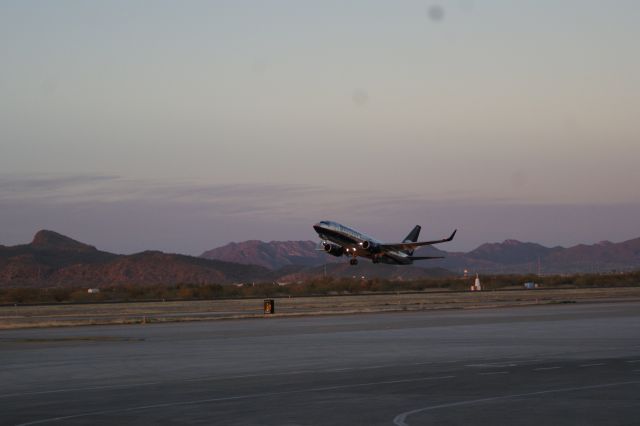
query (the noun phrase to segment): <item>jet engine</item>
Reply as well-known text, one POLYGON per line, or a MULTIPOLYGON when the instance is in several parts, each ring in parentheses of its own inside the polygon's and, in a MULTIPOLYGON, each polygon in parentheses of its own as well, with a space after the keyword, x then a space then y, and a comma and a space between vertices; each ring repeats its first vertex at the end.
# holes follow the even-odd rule
POLYGON ((344 253, 344 248, 338 245, 337 245, 330 243, 323 243, 323 247, 325 252, 333 256, 339 257, 343 255, 344 253))
POLYGON ((362 244, 362 249, 367 250, 372 253, 375 253, 380 251, 380 247, 378 243, 370 242, 372 241, 365 240, 362 244))

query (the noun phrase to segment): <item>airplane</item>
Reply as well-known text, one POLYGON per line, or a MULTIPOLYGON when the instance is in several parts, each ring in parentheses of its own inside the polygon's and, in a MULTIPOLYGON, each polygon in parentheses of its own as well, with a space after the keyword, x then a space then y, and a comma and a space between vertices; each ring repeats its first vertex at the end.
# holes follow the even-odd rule
POLYGON ((417 242, 421 227, 417 224, 401 243, 384 243, 354 229, 333 221, 321 221, 312 226, 321 239, 322 248, 325 252, 336 257, 344 256, 351 256, 350 265, 358 265, 358 256, 371 259, 373 263, 382 263, 398 265, 411 265, 415 260, 439 259, 444 256, 413 256, 414 250, 419 247, 452 241, 457 231, 455 229, 449 238, 431 241, 417 242))

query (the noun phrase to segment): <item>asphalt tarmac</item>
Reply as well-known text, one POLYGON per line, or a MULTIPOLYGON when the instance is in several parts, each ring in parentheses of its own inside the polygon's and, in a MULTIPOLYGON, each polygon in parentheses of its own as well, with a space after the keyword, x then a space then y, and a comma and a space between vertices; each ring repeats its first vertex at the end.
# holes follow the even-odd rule
POLYGON ((459 310, 295 318, 270 318, 245 320, 2 331, 0 337, 0 425, 66 424, 349 425, 541 425, 640 425, 640 303, 593 303, 476 310, 459 310))

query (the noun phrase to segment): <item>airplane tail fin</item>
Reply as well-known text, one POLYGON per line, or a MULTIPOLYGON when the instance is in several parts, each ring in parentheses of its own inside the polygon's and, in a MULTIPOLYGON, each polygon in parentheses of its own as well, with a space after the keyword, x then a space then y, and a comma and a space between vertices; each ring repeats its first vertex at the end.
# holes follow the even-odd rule
MULTIPOLYGON (((407 235, 403 241, 403 243, 413 242, 417 241, 421 230, 421 226, 420 225, 416 225, 411 232, 407 235)), ((410 250, 405 250, 406 253, 410 256, 413 254, 414 250, 410 250)))

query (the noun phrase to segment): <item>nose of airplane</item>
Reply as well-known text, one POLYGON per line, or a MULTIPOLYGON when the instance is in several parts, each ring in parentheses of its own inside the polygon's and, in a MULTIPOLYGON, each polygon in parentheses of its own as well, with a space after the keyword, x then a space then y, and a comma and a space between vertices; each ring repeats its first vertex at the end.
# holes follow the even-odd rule
POLYGON ((322 230, 322 226, 320 222, 316 223, 313 227, 316 232, 320 232, 322 230))

